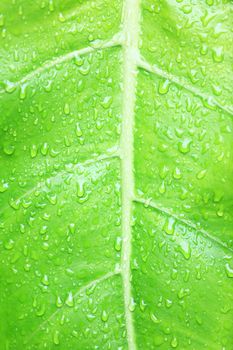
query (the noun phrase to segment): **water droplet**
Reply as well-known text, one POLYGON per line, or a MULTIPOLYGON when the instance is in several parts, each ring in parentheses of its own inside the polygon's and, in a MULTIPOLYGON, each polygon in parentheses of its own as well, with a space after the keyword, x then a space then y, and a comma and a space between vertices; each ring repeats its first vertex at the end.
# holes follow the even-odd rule
POLYGON ((107 109, 111 106, 112 102, 113 101, 112 96, 106 96, 102 102, 101 105, 106 109, 107 109))
POLYGON ((70 107, 68 103, 65 103, 64 108, 64 112, 67 116, 70 112, 70 107))
POLYGON ((76 128, 75 132, 78 138, 79 137, 83 135, 83 134, 81 129, 79 123, 76 123, 76 128))
POLYGON ((170 235, 174 234, 175 224, 175 219, 171 217, 169 217, 168 220, 167 219, 163 228, 165 232, 169 235, 170 235))
POLYGON ((229 278, 233 278, 233 269, 229 264, 228 262, 225 266, 226 273, 229 278))
POLYGON ((61 296, 57 296, 56 302, 56 306, 59 308, 62 307, 63 303, 60 297, 61 296))
POLYGON ((179 243, 178 251, 181 253, 182 253, 182 254, 185 258, 187 261, 191 256, 191 249, 189 243, 187 241, 183 241, 179 243))
POLYGON ((166 308, 170 308, 172 305, 172 301, 168 299, 166 299, 165 304, 166 308))
POLYGON ((78 66, 82 66, 84 62, 84 60, 81 56, 77 55, 76 55, 74 59, 74 63, 78 66))
POLYGON ((81 179, 80 179, 77 184, 77 196, 80 198, 84 197, 85 193, 85 182, 81 179))
POLYGON ((43 285, 48 286, 49 284, 49 280, 47 275, 45 275, 43 276, 41 281, 43 285))
POLYGON ((176 337, 173 337, 172 341, 171 339, 171 345, 174 349, 175 348, 178 346, 178 341, 176 337))
POLYGON ((169 90, 170 82, 167 78, 165 81, 160 81, 159 85, 158 92, 162 95, 166 94, 169 90))
POLYGON ((197 179, 203 179, 205 176, 207 171, 205 168, 203 171, 202 169, 199 173, 198 171, 196 178, 197 176, 197 179))
POLYGON ((12 93, 16 90, 16 86, 13 82, 7 81, 5 81, 5 91, 8 93, 12 93))
POLYGON ((40 317, 44 315, 45 313, 45 305, 44 304, 42 305, 41 306, 36 312, 36 315, 40 317))
POLYGON ((161 322, 154 313, 150 313, 150 318, 153 323, 157 324, 161 322))
POLYGON ((37 147, 34 143, 30 148, 30 154, 31 158, 35 158, 37 154, 37 150, 38 152, 37 147))
POLYGON ((133 312, 135 310, 136 306, 136 304, 133 298, 131 298, 130 301, 128 308, 129 308, 129 311, 133 312))
POLYGON ((7 143, 8 144, 4 144, 3 149, 4 153, 7 155, 12 155, 14 153, 15 149, 14 145, 7 143))
POLYGON ((54 10, 54 4, 53 0, 49 0, 49 11, 53 12, 54 10))
POLYGON ((59 340, 59 333, 56 329, 53 336, 53 341, 55 345, 59 345, 60 341, 59 340))
POLYGON ((5 18, 4 20, 4 16, 1 12, 0 14, 0 27, 3 27, 4 26, 5 18))
POLYGON ((79 68, 79 72, 84 76, 88 75, 88 74, 90 71, 90 65, 86 63, 81 67, 79 68))
POLYGON ((65 18, 63 14, 61 13, 59 13, 58 18, 58 20, 62 23, 66 22, 65 21, 65 18))
POLYGON ((11 250, 14 246, 14 242, 11 238, 10 240, 6 242, 4 246, 6 248, 4 249, 11 250))
POLYGON ((57 202, 57 195, 55 194, 49 194, 48 193, 47 198, 52 205, 55 205, 57 202))
POLYGON ((73 307, 74 305, 74 301, 72 292, 69 292, 68 296, 65 302, 66 305, 70 307, 73 307))
POLYGON ((0 182, 0 193, 2 193, 6 191, 7 191, 8 187, 8 183, 0 182))
POLYGON ((114 247, 117 252, 119 252, 121 249, 122 238, 121 237, 117 237, 115 242, 114 247))
POLYGON ((20 232, 23 234, 24 234, 26 230, 25 229, 25 225, 21 223, 19 227, 20 228, 20 232))
POLYGON ((163 180, 159 188, 159 190, 160 194, 164 194, 166 191, 165 183, 163 180))
POLYGON ((176 167, 173 172, 173 178, 179 180, 177 179, 181 179, 182 176, 181 171, 180 169, 176 167))
POLYGON ((72 234, 76 233, 75 232, 75 224, 74 223, 70 223, 68 226, 69 232, 72 234))
POLYGON ((213 52, 213 58, 215 62, 219 63, 223 61, 224 57, 223 53, 223 49, 222 47, 218 47, 214 49, 213 52))
POLYGON ((46 156, 48 152, 49 146, 46 142, 42 144, 44 145, 41 146, 41 154, 44 156, 46 156))
POLYGON ((178 148, 181 153, 185 154, 189 152, 190 150, 190 146, 192 141, 189 139, 184 139, 183 141, 178 143, 178 148))
POLYGON ((27 91, 26 93, 27 85, 25 84, 21 86, 20 89, 20 96, 19 96, 21 100, 25 99, 26 97, 27 91))
POLYGON ((101 318, 103 322, 107 322, 108 318, 108 315, 106 311, 104 309, 101 316, 101 318))
POLYGON ((73 335, 76 339, 78 336, 78 332, 75 330, 72 331, 72 337, 73 335))
POLYGON ((145 310, 146 306, 146 304, 144 300, 142 298, 140 301, 140 310, 143 311, 145 310))

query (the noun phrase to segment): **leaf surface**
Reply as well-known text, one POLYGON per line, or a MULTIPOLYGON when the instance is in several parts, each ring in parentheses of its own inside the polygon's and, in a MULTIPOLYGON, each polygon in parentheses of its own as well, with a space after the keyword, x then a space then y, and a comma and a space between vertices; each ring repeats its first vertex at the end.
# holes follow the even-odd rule
POLYGON ((0 291, 0 348, 4 350, 76 349, 81 350, 105 349, 122 350, 168 349, 195 350, 233 350, 233 201, 232 77, 233 41, 232 28, 233 10, 231 1, 221 0, 192 1, 120 0, 68 0, 62 1, 2 0, 0 6, 0 213, 1 286, 0 291))

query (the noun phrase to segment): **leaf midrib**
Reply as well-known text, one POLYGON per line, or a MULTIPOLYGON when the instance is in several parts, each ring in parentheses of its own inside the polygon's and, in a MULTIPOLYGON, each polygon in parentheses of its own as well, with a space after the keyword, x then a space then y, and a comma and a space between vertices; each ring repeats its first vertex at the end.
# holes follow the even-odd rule
POLYGON ((131 225, 132 209, 134 193, 134 175, 133 171, 134 147, 134 117, 136 94, 136 76, 138 67, 137 64, 137 59, 139 55, 139 49, 138 44, 139 36, 140 14, 140 0, 125 0, 122 17, 123 19, 123 31, 124 35, 123 52, 123 112, 122 129, 120 143, 121 162, 122 200, 122 246, 121 269, 123 285, 125 317, 128 345, 128 350, 136 350, 135 332, 133 322, 133 315, 129 308, 132 301, 131 284, 131 274, 130 265, 132 245, 132 232, 131 225))

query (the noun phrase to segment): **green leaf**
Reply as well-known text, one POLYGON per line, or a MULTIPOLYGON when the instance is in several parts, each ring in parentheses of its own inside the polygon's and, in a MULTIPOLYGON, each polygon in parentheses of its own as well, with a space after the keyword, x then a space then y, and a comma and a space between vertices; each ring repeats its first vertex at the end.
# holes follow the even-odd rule
POLYGON ((232 31, 233 9, 231 0, 168 0, 164 1, 154 0, 1 0, 0 7, 0 293, 0 350, 40 350, 44 349, 81 350, 105 349, 122 350, 180 349, 185 350, 233 350, 233 154, 232 122, 233 112, 232 85, 233 36, 232 31))

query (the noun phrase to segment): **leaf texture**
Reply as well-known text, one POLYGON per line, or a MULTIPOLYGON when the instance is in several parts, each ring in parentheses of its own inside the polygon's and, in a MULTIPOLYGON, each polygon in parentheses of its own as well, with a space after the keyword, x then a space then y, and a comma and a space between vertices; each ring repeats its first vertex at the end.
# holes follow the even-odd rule
POLYGON ((231 0, 165 0, 77 0, 2 0, 0 4, 0 193, 0 350, 39 350, 46 349, 77 350, 152 350, 156 349, 207 350, 233 350, 233 156, 232 119, 233 115, 232 82, 233 36, 232 31, 233 9, 231 0))

